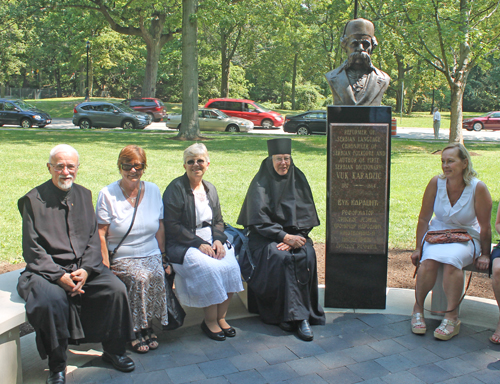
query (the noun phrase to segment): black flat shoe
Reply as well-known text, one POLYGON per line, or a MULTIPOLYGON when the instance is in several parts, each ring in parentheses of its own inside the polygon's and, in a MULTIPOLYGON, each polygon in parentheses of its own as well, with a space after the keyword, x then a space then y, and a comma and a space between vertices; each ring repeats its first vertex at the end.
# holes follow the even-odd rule
POLYGON ((235 337, 236 335, 236 330, 232 327, 225 329, 221 327, 221 328, 223 332, 226 337, 235 337))
POLYGON ((226 337, 223 331, 219 332, 213 332, 209 329, 204 320, 203 321, 201 324, 201 328, 206 335, 210 338, 217 341, 223 341, 227 338, 226 337))
POLYGON ((312 341, 314 336, 313 335, 312 329, 311 329, 308 320, 304 320, 299 323, 298 327, 297 332, 299 338, 305 341, 312 341))
POLYGON ((283 322, 279 324, 279 326, 283 331, 287 332, 291 332, 295 330, 295 324, 292 322, 283 322))
POLYGON ((65 370, 58 372, 54 372, 50 371, 50 373, 46 381, 46 384, 65 384, 66 381, 65 370))
POLYGON ((103 361, 112 364, 114 368, 120 371, 125 372, 129 372, 135 370, 135 365, 131 358, 125 355, 119 355, 111 354, 105 351, 104 350, 102 357, 103 361))

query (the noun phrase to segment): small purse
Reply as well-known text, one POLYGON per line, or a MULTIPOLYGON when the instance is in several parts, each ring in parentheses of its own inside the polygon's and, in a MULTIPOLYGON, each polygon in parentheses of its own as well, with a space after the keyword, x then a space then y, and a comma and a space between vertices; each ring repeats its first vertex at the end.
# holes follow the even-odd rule
POLYGON ((424 240, 431 244, 441 244, 463 242, 467 242, 473 240, 471 235, 464 229, 446 229, 448 230, 428 231, 425 236, 424 240))

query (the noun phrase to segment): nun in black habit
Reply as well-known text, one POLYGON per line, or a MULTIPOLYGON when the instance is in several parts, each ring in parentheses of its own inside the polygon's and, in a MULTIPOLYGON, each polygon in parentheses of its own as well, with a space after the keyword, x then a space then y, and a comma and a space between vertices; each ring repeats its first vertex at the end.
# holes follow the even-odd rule
POLYGON ((309 325, 325 325, 325 314, 318 302, 318 286, 316 256, 311 239, 308 236, 313 227, 318 226, 319 222, 310 187, 305 176, 293 163, 291 156, 291 139, 274 139, 267 142, 269 156, 262 163, 259 171, 252 181, 250 185, 237 222, 249 229, 249 248, 255 268, 251 278, 246 282, 255 295, 260 316, 264 323, 277 324, 285 331, 296 331, 301 339, 308 341, 313 340, 313 333, 309 325))

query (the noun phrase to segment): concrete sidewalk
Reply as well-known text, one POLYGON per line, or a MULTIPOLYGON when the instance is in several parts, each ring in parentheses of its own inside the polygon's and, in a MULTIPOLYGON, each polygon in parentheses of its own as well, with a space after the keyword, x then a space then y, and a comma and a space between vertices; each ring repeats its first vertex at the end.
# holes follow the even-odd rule
MULTIPOLYGON (((468 297, 463 302, 461 308, 462 327, 459 335, 447 342, 434 339, 432 330, 440 324, 437 317, 427 316, 428 331, 425 336, 413 335, 410 330, 410 315, 414 297, 414 290, 388 288, 386 310, 350 310, 326 308, 327 321, 325 326, 314 326, 315 341, 305 342, 275 326, 263 324, 258 317, 249 314, 239 298, 234 296, 227 318, 237 331, 236 337, 222 342, 211 341, 202 332, 199 326, 203 317, 203 310, 187 308, 186 324, 176 331, 159 332, 160 348, 143 355, 129 352, 136 364, 136 370, 127 374, 114 370, 99 357, 102 350, 100 344, 87 344, 69 350, 67 383, 204 383, 208 384, 229 383, 243 384, 276 383, 385 383, 467 383, 500 383, 500 345, 494 345, 488 340, 498 321, 498 309, 495 301, 468 297)), ((34 333, 21 338, 24 383, 44 383, 47 377, 46 362, 40 359, 36 350, 34 333)))

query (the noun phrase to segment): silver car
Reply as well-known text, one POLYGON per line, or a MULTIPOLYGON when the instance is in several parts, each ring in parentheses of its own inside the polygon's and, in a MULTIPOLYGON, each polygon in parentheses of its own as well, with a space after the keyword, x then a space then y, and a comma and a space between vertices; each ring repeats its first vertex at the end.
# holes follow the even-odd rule
POLYGON ((127 106, 119 103, 101 102, 84 102, 74 107, 73 124, 83 129, 89 129, 93 127, 99 127, 108 128, 121 127, 124 129, 143 129, 151 123, 151 118, 148 114, 136 111, 127 106))
MULTIPOLYGON (((249 132, 253 130, 254 124, 250 121, 245 119, 234 117, 230 117, 223 112, 217 109, 208 109, 204 108, 198 110, 200 131, 215 131, 238 132, 249 132)), ((167 128, 179 129, 181 125, 182 115, 180 114, 169 114, 166 124, 167 128)))

